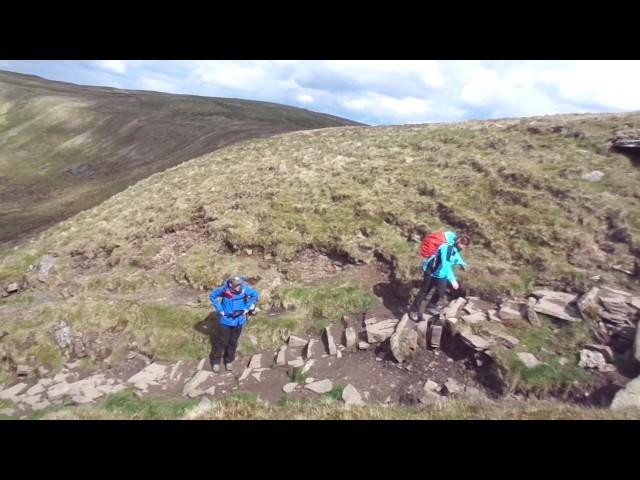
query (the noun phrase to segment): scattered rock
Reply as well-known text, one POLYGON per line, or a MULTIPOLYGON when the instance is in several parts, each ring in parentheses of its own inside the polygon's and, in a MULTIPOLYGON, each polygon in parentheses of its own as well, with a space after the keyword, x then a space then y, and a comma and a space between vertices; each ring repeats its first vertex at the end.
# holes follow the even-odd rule
POLYGON ((506 321, 513 320, 523 320, 525 319, 522 313, 523 308, 522 304, 514 302, 505 302, 501 307, 498 314, 501 319, 506 321))
POLYGON ((2 408, 4 409, 0 409, 0 415, 11 416, 13 416, 15 413, 15 409, 9 408, 2 408))
POLYGON ((308 342, 307 340, 293 335, 290 335, 288 339, 288 346, 291 347, 297 348, 298 347, 304 347, 308 342))
MULTIPOLYGON (((443 329, 442 325, 433 325, 431 329, 430 343, 430 347, 434 349, 440 348, 441 340, 443 329)), ((436 356, 438 353, 436 351, 436 356)))
POLYGON ((566 365, 569 361, 568 359, 564 357, 560 357, 558 361, 558 363, 562 366, 566 365))
POLYGON ((45 390, 44 386, 42 384, 38 383, 37 383, 26 391, 26 395, 31 396, 38 395, 44 392, 45 390))
POLYGON ((161 365, 157 363, 152 363, 128 379, 126 383, 133 384, 136 389, 146 391, 150 386, 159 385, 167 375, 167 366, 161 365))
POLYGON ((27 405, 31 410, 36 411, 46 408, 52 404, 47 400, 42 398, 42 396, 38 394, 39 395, 28 396, 21 399, 20 403, 27 405))
POLYGON ((478 351, 482 351, 488 349, 490 345, 488 341, 481 337, 477 335, 462 330, 459 334, 462 341, 470 347, 478 351))
MULTIPOLYGON (((581 318, 579 313, 576 308, 573 307, 569 304, 577 299, 577 295, 573 294, 568 294, 560 292, 550 292, 554 295, 544 296, 540 297, 534 308, 535 312, 552 316, 570 322, 580 322, 581 318)), ((539 294, 546 291, 534 292, 534 295, 539 294)))
POLYGON ((395 331, 396 327, 400 320, 394 319, 388 319, 366 325, 367 341, 370 343, 377 343, 382 342, 391 337, 395 331))
POLYGON ((117 393, 127 388, 127 386, 123 384, 119 384, 115 385, 101 385, 96 387, 97 389, 107 395, 109 395, 117 393))
POLYGON ((27 388, 28 384, 23 382, 21 382, 0 392, 0 400, 9 400, 16 403, 16 397, 20 394, 27 388))
POLYGON ((484 312, 479 311, 474 313, 462 316, 462 320, 467 323, 470 324, 476 324, 484 321, 488 318, 484 312))
POLYGON ((537 300, 533 297, 529 297, 528 302, 526 308, 526 315, 528 320, 533 326, 537 327, 541 327, 541 322, 535 310, 537 304, 537 300))
POLYGON ((370 346, 371 345, 367 342, 363 341, 359 341, 358 344, 358 349, 361 350, 368 350, 370 346))
POLYGON ((566 305, 577 301, 578 298, 577 294, 571 293, 553 291, 553 290, 540 289, 533 292, 532 293, 533 296, 539 299, 554 300, 561 303, 566 305))
POLYGON ((360 394, 350 383, 344 389, 342 393, 342 398, 345 403, 346 407, 365 405, 360 394))
POLYGON ((252 334, 248 334, 247 337, 251 343, 255 346, 259 345, 258 344, 258 340, 256 336, 252 334))
POLYGON ((597 351, 593 351, 588 349, 584 349, 580 351, 580 360, 578 365, 583 368, 597 369, 602 372, 608 372, 616 370, 612 365, 608 365, 603 354, 597 351))
POLYGON ((581 178, 592 182, 597 182, 601 180, 604 176, 604 172, 597 170, 592 171, 587 173, 584 173, 581 178))
POLYGON ((418 347, 418 333, 412 328, 413 324, 410 322, 408 314, 404 314, 401 320, 398 324, 395 332, 390 338, 390 345, 391 351, 395 359, 400 363, 413 356, 418 347))
POLYGON ((314 382, 316 380, 312 377, 308 377, 310 378, 306 378, 304 382, 305 384, 309 384, 314 382))
POLYGON ((355 348, 357 341, 357 335, 355 329, 352 327, 347 327, 345 330, 344 334, 345 338, 345 346, 347 349, 351 349, 355 348))
POLYGON ((313 354, 313 349, 317 342, 317 341, 311 338, 308 342, 305 349, 305 356, 307 359, 312 358, 313 354))
POLYGON ((637 361, 640 362, 640 322, 636 327, 635 347, 634 348, 634 356, 637 361))
POLYGON ((448 307, 445 308, 443 312, 446 318, 456 318, 461 310, 464 306, 466 302, 465 298, 460 297, 454 300, 449 303, 448 307))
POLYGON ((199 371, 203 370, 205 365, 206 359, 207 358, 203 358, 198 364, 197 369, 199 371))
POLYGON ((527 352, 520 352, 516 354, 516 355, 525 366, 527 368, 534 368, 542 363, 532 354, 527 352))
POLYGON ((332 334, 331 333, 331 328, 332 327, 328 326, 324 329, 323 333, 325 344, 325 346, 329 355, 336 355, 337 350, 336 349, 336 345, 332 334))
POLYGON ((195 398, 204 394, 207 389, 215 382, 215 376, 212 372, 201 370, 196 373, 190 380, 186 382, 183 388, 183 395, 191 398, 195 398))
POLYGON ((56 262, 56 258, 49 255, 44 255, 41 259, 39 263, 38 270, 38 280, 41 282, 46 283, 48 279, 49 272, 56 262))
POLYGON ((72 333, 70 327, 62 320, 57 328, 54 332, 54 336, 58 345, 63 349, 68 348, 71 344, 72 337, 72 333))
POLYGON ((279 366, 286 366, 287 359, 287 355, 286 354, 287 348, 286 346, 282 346, 278 351, 276 359, 276 365, 279 366))
POLYGON ((315 360, 311 359, 312 360, 308 360, 304 366, 301 372, 303 375, 309 371, 314 364, 315 362, 315 360))
POLYGON ((595 351, 593 352, 598 352, 602 354, 606 362, 611 363, 614 361, 614 355, 612 350, 609 346, 593 344, 589 344, 584 346, 585 349, 595 351))
MULTIPOLYGON (((173 365, 169 374, 168 382, 172 383, 176 383, 180 381, 185 372, 185 371, 180 369, 184 365, 184 361, 180 360, 173 365)), ((204 363, 202 368, 198 370, 204 370, 204 363)))
POLYGON ((248 365, 248 368, 252 369, 261 368, 262 356, 262 354, 256 354, 252 356, 248 365))
POLYGON ((301 358, 303 357, 299 357, 294 360, 289 361, 288 364, 290 366, 294 368, 302 367, 304 364, 304 360, 301 358))
POLYGON ((336 354, 336 357, 339 359, 343 358, 342 357, 342 351, 340 350, 338 350, 336 354))
POLYGON ((519 344, 519 340, 517 338, 507 334, 499 332, 500 333, 494 333, 493 335, 499 340, 501 344, 508 348, 513 348, 519 344))
POLYGON ((16 283, 12 283, 8 285, 7 285, 6 289, 7 293, 11 294, 12 293, 18 292, 18 284, 16 283))
POLYGON ((21 376, 27 376, 32 370, 32 368, 26 365, 17 365, 16 371, 16 375, 20 377, 21 376))
POLYGON ((206 409, 210 407, 212 403, 210 399, 206 397, 203 397, 200 401, 198 405, 198 407, 202 409, 206 409))
POLYGON ((315 393, 322 394, 326 393, 332 390, 333 385, 330 379, 324 379, 326 380, 317 381, 304 386, 304 388, 311 391, 315 393))
POLYGON ((584 320, 589 320, 588 312, 597 312, 597 308, 598 296, 600 289, 599 287, 593 287, 583 295, 580 298, 577 303, 578 309, 584 320))
POLYGON ((298 383, 296 382, 292 382, 284 385, 283 388, 282 388, 285 393, 290 393, 294 391, 298 385, 298 383))
POLYGON ((640 408, 640 377, 639 377, 631 381, 622 389, 617 392, 611 404, 610 408, 613 410, 621 410, 629 408, 640 408))
POLYGON ((261 372, 255 372, 250 375, 257 380, 259 383, 261 380, 261 372))
POLYGON ((47 391, 47 396, 50 401, 55 401, 62 398, 63 396, 68 394, 69 390, 69 385, 66 383, 60 383, 50 387, 47 391))
POLYGON ((429 391, 434 392, 438 392, 441 388, 438 383, 435 382, 431 380, 429 380, 425 382, 423 389, 425 392, 429 391))
POLYGON ((497 310, 489 310, 487 313, 490 321, 495 322, 502 323, 502 319, 499 317, 497 312, 495 311, 497 310))
POLYGON ((247 368, 246 367, 238 380, 241 381, 245 380, 249 375, 252 371, 252 369, 248 367, 247 368))
POLYGON ((444 385, 448 394, 455 394, 460 393, 463 389, 463 387, 455 380, 451 378, 450 377, 444 385))
POLYGON ((429 322, 423 320, 416 325, 417 337, 417 343, 420 348, 427 349, 427 342, 428 326, 429 322))

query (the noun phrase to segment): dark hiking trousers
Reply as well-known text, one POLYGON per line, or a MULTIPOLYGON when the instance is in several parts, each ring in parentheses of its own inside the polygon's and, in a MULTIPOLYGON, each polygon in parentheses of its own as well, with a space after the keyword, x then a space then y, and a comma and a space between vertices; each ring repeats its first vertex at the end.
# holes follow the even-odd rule
POLYGON ((410 310, 412 310, 422 314, 421 305, 434 285, 437 289, 431 300, 431 305, 435 307, 441 299, 444 299, 447 287, 447 278, 440 279, 432 277, 429 272, 424 272, 424 277, 422 286, 416 297, 415 301, 410 310))
POLYGON ((219 364, 222 356, 225 364, 232 363, 235 359, 235 354, 239 338, 243 328, 242 326, 232 327, 220 324, 218 331, 214 332, 213 347, 210 357, 211 365, 219 364))

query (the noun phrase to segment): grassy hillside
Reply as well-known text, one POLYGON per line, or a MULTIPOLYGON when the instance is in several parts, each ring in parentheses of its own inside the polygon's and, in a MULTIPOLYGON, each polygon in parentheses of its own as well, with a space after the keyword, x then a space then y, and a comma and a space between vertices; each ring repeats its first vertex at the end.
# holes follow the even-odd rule
MULTIPOLYGON (((386 270, 393 288, 408 295, 419 275, 419 240, 425 231, 448 228, 473 235, 473 244, 464 254, 471 268, 460 276, 472 292, 488 298, 527 293, 534 284, 547 284, 578 291, 592 284, 596 275, 605 283, 638 288, 638 278, 611 268, 616 265, 632 271, 640 253, 640 169, 629 158, 609 150, 609 140, 618 128, 640 127, 640 114, 584 115, 397 127, 345 127, 285 134, 231 146, 153 175, 100 204, 49 229, 36 239, 6 252, 0 266, 0 283, 23 282, 26 292, 1 300, 2 328, 9 333, 1 346, 16 362, 34 356, 54 367, 62 361, 50 331, 62 319, 79 331, 98 333, 126 345, 134 340, 159 358, 202 358, 209 346, 192 332, 191 325, 208 314, 206 292, 234 272, 244 273, 263 294, 262 309, 288 312, 273 319, 264 311, 251 326, 260 346, 278 342, 290 332, 313 326, 317 329, 351 311, 362 311, 377 302, 365 277, 373 271, 386 270), (46 253, 58 258, 46 285, 35 280, 35 271, 26 272, 46 253), (599 183, 584 179, 582 175, 597 170, 605 173, 599 183), (333 263, 356 265, 352 270, 330 269, 333 263), (328 265, 316 263, 319 251, 328 254, 328 265)), ((539 335, 552 335, 550 328, 539 335)))
POLYGON ((289 131, 356 124, 350 121, 301 109, 271 103, 89 87, 49 81, 36 77, 0 71, 0 243, 17 240, 100 203, 115 193, 149 175, 203 154, 240 141, 289 131))

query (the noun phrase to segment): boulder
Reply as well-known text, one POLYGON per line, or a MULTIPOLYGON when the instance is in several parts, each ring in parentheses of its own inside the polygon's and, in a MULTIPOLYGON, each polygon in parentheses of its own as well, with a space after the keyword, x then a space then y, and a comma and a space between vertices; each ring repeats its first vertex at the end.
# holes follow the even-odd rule
POLYGON ((396 327, 400 320, 394 319, 388 319, 366 325, 367 341, 370 343, 377 343, 382 342, 391 337, 395 331, 396 327))
POLYGON ((610 408, 617 411, 631 408, 640 409, 640 376, 626 384, 624 389, 619 390, 616 394, 611 404, 610 408))
POLYGON ((303 347, 309 342, 305 339, 292 335, 290 335, 288 339, 288 346, 296 348, 301 347, 303 347))
POLYGON ((309 390, 315 393, 322 394, 327 393, 333 389, 333 385, 330 379, 326 379, 324 380, 318 381, 305 385, 305 389, 309 390))
POLYGON ((335 341, 331 332, 331 327, 327 326, 323 332, 323 336, 327 353, 330 355, 336 355, 337 351, 335 341))
POLYGON ((523 305, 519 303, 510 301, 502 304, 500 309, 498 313, 499 317, 504 321, 519 320, 523 320, 526 318, 523 314, 523 305))
POLYGON ((526 352, 521 352, 516 354, 517 356, 524 365, 528 368, 534 368, 543 363, 539 361, 533 354, 526 352))
POLYGON ((348 349, 354 349, 356 345, 357 341, 357 335, 355 329, 352 327, 347 327, 345 330, 344 334, 345 340, 345 347, 348 349))
POLYGON ((395 359, 400 363, 413 356, 418 347, 418 334, 413 327, 414 324, 410 322, 408 314, 404 314, 394 333, 390 338, 390 343, 391 351, 395 359))
POLYGON ((41 258, 39 263, 38 270, 38 279, 40 282, 47 283, 48 277, 50 271, 56 263, 56 258, 50 255, 46 255, 41 258))
POLYGON ((344 389, 342 393, 342 398, 345 403, 346 407, 365 405, 360 394, 350 383, 344 389))

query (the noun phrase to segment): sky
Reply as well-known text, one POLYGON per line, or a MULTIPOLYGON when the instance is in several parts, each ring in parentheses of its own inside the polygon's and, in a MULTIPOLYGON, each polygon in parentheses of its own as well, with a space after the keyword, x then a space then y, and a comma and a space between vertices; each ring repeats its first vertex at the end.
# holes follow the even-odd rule
POLYGON ((640 60, 581 60, 577 61, 509 60, 492 61, 472 60, 416 60, 310 60, 258 61, 208 60, 70 60, 45 61, 0 60, 0 69, 84 85, 95 85, 137 90, 149 90, 172 93, 259 100, 284 104, 347 118, 370 125, 406 124, 544 115, 565 113, 640 111, 640 60))

